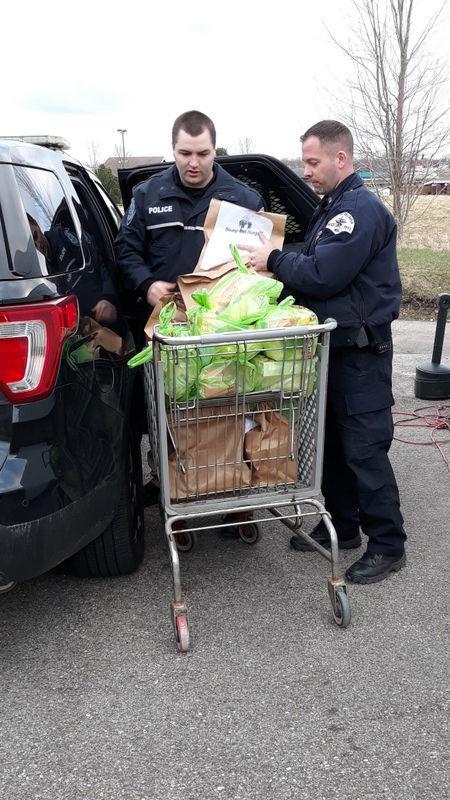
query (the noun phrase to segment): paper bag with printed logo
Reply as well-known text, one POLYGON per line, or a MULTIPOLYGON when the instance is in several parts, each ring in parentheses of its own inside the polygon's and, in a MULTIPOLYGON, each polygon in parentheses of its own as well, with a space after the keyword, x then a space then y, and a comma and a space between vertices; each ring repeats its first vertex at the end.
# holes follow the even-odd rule
MULTIPOLYGON (((229 244, 247 245, 260 245, 259 232, 263 232, 276 248, 282 249, 287 215, 263 212, 256 212, 231 203, 213 198, 210 203, 204 226, 205 243, 193 273, 177 277, 178 285, 187 309, 193 306, 192 294, 195 290, 204 288, 209 289, 226 273, 237 268, 234 260, 230 259, 229 244)), ((248 255, 244 250, 240 250, 245 264, 249 265, 248 255)), ((263 272, 267 277, 274 278, 273 273, 263 272)))

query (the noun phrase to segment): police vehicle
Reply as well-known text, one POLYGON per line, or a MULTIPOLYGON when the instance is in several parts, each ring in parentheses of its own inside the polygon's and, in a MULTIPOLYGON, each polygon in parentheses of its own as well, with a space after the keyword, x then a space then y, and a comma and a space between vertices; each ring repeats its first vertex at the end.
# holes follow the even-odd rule
MULTIPOLYGON (((0 592, 57 566, 82 576, 113 576, 133 572, 142 560, 144 540, 140 441, 145 417, 142 390, 136 371, 125 366, 135 348, 132 320, 116 269, 112 244, 120 222, 120 213, 94 174, 66 153, 67 143, 54 137, 0 140, 0 592), (104 302, 114 318, 94 319, 104 302)), ((284 164, 269 156, 243 155, 216 159, 232 175, 259 190, 268 211, 287 214, 285 249, 300 250, 307 225, 319 197, 284 164)), ((133 186, 171 164, 159 164, 118 171, 124 207, 129 208, 133 186)))
POLYGON ((38 143, 0 139, 0 591, 63 563, 66 569, 83 576, 111 576, 132 572, 141 561, 144 541, 139 415, 136 411, 138 389, 127 361, 135 348, 120 301, 121 294, 114 260, 113 243, 121 216, 94 174, 64 152, 65 143, 39 136, 38 143))

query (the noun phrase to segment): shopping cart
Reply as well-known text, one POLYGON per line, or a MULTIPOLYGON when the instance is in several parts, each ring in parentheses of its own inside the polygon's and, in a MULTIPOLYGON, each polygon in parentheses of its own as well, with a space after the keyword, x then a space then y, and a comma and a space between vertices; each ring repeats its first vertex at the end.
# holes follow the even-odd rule
POLYGON ((320 500, 328 360, 330 331, 337 326, 333 319, 321 325, 198 336, 185 336, 182 322, 176 337, 161 336, 156 325, 153 340, 153 360, 144 364, 152 470, 160 486, 160 501, 173 574, 174 594, 171 611, 179 651, 187 652, 190 642, 187 604, 182 591, 178 550, 191 548, 196 533, 235 526, 242 541, 252 544, 259 538, 259 524, 275 517, 300 536, 332 564, 328 587, 334 620, 341 628, 350 624, 351 612, 346 586, 339 573, 337 536, 329 514, 320 500), (303 520, 311 516, 323 520, 330 537, 330 551, 318 544, 302 530, 303 520))

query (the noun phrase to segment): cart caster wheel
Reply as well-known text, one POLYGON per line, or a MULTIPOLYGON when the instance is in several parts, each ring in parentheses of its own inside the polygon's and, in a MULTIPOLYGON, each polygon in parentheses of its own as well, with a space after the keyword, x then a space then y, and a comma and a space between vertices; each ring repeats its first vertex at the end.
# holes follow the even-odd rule
POLYGON ((187 617, 182 615, 176 617, 175 622, 177 643, 179 652, 184 653, 189 651, 190 641, 189 630, 188 626, 187 617))
POLYGON ((174 531, 174 535, 176 546, 178 551, 183 552, 189 552, 193 548, 195 543, 195 539, 193 533, 184 531, 181 529, 177 531, 174 531))
POLYGON ((334 620, 338 626, 345 628, 350 624, 351 618, 351 612, 350 601, 345 591, 341 586, 335 590, 335 606, 333 610, 333 614, 334 620))
POLYGON ((260 536, 260 528, 256 523, 252 523, 247 525, 241 526, 238 527, 238 534, 240 538, 244 543, 249 544, 255 544, 258 540, 260 536))

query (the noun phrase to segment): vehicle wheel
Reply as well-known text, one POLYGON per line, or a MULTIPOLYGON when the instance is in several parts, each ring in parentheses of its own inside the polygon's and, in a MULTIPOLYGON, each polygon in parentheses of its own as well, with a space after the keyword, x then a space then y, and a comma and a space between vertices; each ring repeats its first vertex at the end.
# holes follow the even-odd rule
POLYGON ((344 589, 341 587, 336 589, 335 598, 336 603, 333 612, 334 620, 338 626, 345 628, 350 624, 351 618, 351 608, 349 599, 344 589))
POLYGON ((178 647, 179 652, 183 653, 188 652, 190 645, 190 640, 188 622, 186 616, 182 615, 176 617, 175 623, 176 627, 176 635, 178 647))
POLYGON ((134 437, 129 440, 128 455, 125 463, 120 500, 114 517, 103 533, 80 551, 67 560, 64 566, 72 574, 82 577, 108 577, 124 575, 134 572, 142 561, 144 549, 144 513, 142 499, 142 463, 139 437, 134 437))
POLYGON ((255 522, 250 524, 241 526, 238 527, 238 533, 240 538, 244 543, 249 544, 254 544, 258 541, 260 534, 260 530, 259 526, 255 522))

